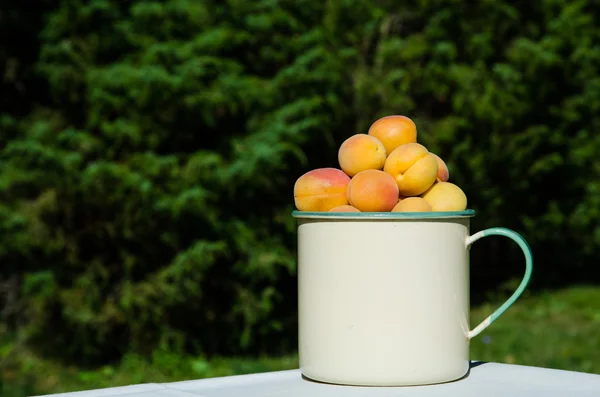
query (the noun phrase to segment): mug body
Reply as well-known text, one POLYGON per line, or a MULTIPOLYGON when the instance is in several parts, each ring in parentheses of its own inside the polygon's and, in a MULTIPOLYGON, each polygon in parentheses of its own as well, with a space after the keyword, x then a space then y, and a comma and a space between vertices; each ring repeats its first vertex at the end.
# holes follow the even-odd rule
POLYGON ((469 370, 469 254, 466 242, 469 235, 469 214, 422 217, 414 213, 376 217, 364 214, 306 215, 297 212, 298 231, 299 355, 301 373, 309 379, 330 383, 352 385, 392 386, 432 384, 455 380, 464 376, 469 370))

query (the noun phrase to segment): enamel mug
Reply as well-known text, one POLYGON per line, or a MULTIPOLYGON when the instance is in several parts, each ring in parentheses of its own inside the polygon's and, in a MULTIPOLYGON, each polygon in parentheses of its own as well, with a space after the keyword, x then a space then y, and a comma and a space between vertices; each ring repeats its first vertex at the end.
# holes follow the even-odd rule
POLYGON ((502 314, 522 294, 530 279, 533 263, 529 245, 518 233, 505 228, 490 228, 470 235, 469 222, 475 213, 472 209, 458 212, 438 212, 416 213, 405 212, 373 213, 312 212, 294 211, 292 215, 297 219, 298 263, 298 283, 299 359, 301 374, 310 379, 333 384, 373 386, 404 386, 442 383, 459 379, 467 374, 469 367, 469 342, 502 314), (469 319, 469 251, 472 244, 481 238, 492 235, 508 237, 520 246, 525 257, 525 276, 512 296, 480 324, 471 329, 469 319))

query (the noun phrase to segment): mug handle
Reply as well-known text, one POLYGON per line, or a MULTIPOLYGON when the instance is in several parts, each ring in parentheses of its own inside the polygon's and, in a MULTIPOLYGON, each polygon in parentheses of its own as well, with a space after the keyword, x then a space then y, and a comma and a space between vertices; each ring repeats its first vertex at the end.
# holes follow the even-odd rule
POLYGON ((497 309, 489 316, 467 334, 467 339, 469 340, 476 336, 490 325, 510 307, 519 297, 522 294, 530 280, 533 267, 533 262, 531 249, 525 239, 517 233, 509 229, 501 227, 495 227, 480 231, 467 238, 466 245, 468 247, 476 241, 484 237, 495 235, 504 236, 510 238, 518 244, 522 250, 525 257, 526 267, 524 276, 520 284, 513 294, 497 309))

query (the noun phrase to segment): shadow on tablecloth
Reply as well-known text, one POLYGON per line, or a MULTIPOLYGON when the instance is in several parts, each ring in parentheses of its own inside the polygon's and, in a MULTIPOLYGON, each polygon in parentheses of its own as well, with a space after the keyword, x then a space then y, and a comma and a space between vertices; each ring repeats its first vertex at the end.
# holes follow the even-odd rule
MULTIPOLYGON (((470 375, 472 369, 488 363, 489 362, 483 361, 470 361, 469 364, 469 369, 468 369, 466 374, 461 377, 457 379, 445 382, 442 382, 439 384, 456 382, 462 380, 466 378, 470 375)), ((303 374, 301 374, 301 378, 305 381, 316 383, 325 384, 325 385, 332 384, 334 383, 331 383, 325 382, 312 379, 307 377, 303 374)), ((339 386, 347 386, 349 385, 336 385, 339 386)), ((379 387, 377 386, 366 386, 369 387, 379 387)), ((354 387, 356 386, 348 386, 350 387, 354 387)))

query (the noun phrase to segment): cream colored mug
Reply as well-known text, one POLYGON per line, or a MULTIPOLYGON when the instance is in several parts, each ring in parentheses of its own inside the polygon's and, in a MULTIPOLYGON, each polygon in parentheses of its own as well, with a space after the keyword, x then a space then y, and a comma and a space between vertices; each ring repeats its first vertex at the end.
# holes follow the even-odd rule
POLYGON ((302 374, 309 379, 329 383, 350 385, 393 386, 433 384, 456 380, 465 376, 469 368, 469 342, 508 309, 527 287, 532 271, 533 261, 529 245, 518 233, 505 228, 491 228, 470 235, 469 222, 475 213, 472 209, 458 212, 393 213, 292 212, 298 223, 298 281, 299 361, 302 374), (480 238, 492 235, 505 236, 515 241, 524 252, 526 267, 524 278, 510 298, 480 324, 471 330, 469 322, 469 251, 472 244, 480 238))

